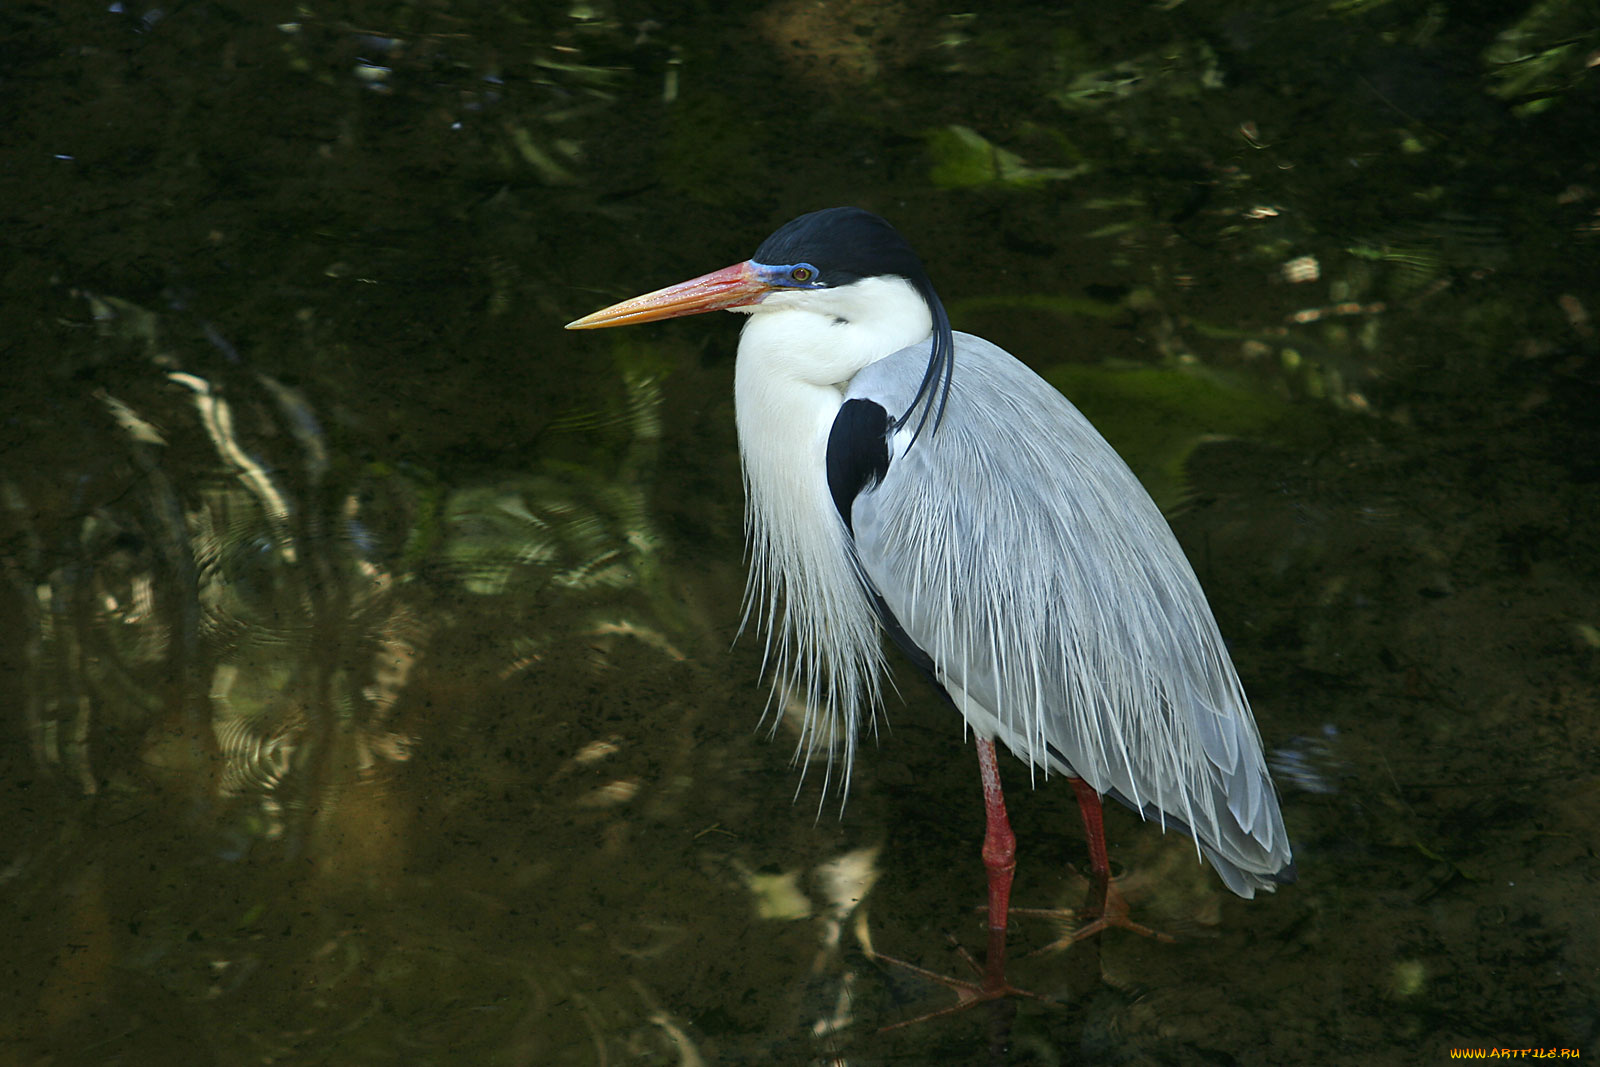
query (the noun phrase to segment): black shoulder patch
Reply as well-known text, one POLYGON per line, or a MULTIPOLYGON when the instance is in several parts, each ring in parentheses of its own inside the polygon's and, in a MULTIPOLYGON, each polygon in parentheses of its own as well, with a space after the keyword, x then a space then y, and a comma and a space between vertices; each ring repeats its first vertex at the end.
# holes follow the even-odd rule
POLYGON ((826 455, 826 471, 829 487, 837 510, 853 533, 851 509, 854 500, 863 489, 879 483, 887 472, 889 464, 889 429, 891 421, 885 408, 871 400, 859 398, 846 401, 841 407, 831 428, 826 455))

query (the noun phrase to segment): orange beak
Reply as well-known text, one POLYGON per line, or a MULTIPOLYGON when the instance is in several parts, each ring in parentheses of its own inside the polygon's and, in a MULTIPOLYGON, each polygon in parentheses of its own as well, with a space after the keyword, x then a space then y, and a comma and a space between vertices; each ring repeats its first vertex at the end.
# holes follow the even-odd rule
POLYGON ((671 286, 623 301, 568 323, 566 329, 591 329, 647 322, 749 305, 760 302, 773 287, 762 281, 751 263, 747 261, 671 286))

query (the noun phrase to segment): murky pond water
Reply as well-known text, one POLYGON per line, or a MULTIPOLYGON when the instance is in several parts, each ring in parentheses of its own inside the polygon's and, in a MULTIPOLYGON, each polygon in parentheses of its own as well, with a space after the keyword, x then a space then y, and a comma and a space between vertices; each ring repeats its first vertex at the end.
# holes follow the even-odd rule
MULTIPOLYGON (((1468 1048, 1600 1052, 1600 497, 1600 170, 1592 151, 1600 33, 1586 5, 1558 1, 1506 12, 1415 4, 1165 5, 1110 18, 1043 7, 998 15, 780 0, 729 16, 619 5, 173 5, 14 6, 0 13, 9 112, 0 181, 8 247, 0 385, 1 892, 10 918, 0 1028, 7 1063, 255 1063, 1422 1063, 1468 1048), (606 302, 738 261, 792 214, 842 202, 887 214, 921 252, 957 326, 1001 343, 1064 390, 1119 447, 1167 511, 1208 592, 1254 704, 1296 850, 1300 882, 1248 903, 1229 895, 1183 840, 1110 810, 1111 859, 1137 917, 1179 936, 1171 946, 1115 931, 1069 950, 1026 957, 1061 933, 1053 919, 1016 920, 1011 979, 1039 995, 882 1034, 879 1028, 947 1005, 949 992, 873 960, 875 949, 953 974, 983 945, 979 777, 959 721, 908 668, 855 769, 848 805, 790 765, 794 732, 764 729, 760 640, 737 633, 745 570, 730 378, 737 322, 716 316, 607 335, 567 335, 561 324, 606 302)), ((1083 895, 1084 850, 1072 790, 1010 765, 1020 907, 1072 907, 1083 895)))

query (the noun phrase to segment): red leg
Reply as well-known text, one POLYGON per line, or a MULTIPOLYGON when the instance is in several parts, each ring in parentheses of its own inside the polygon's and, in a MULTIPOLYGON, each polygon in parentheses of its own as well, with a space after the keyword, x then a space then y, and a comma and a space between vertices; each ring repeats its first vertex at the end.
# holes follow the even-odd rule
POLYGON ((1109 878, 1110 873, 1108 857, 1104 838, 1102 808, 1100 794, 1082 778, 1070 776, 1069 780, 1075 792, 1086 832, 1090 854, 1091 870, 1096 878, 1109 878))
MULTIPOLYGON (((1085 829, 1090 856, 1091 882, 1088 900, 1081 913, 1092 917, 1090 921, 1034 953, 1035 955, 1072 944, 1114 926, 1167 942, 1175 941, 1171 936, 1132 921, 1128 916, 1128 904, 1112 883, 1104 835, 1101 795, 1083 779, 1071 776, 1070 781, 1077 797, 1085 829)), ((1057 914, 1061 913, 1029 910, 1028 914, 1057 914)))
POLYGON ((977 739, 977 744, 986 815, 986 830, 982 854, 988 877, 989 910, 988 915, 989 934, 984 985, 985 990, 1005 988, 1004 963, 1009 901, 1015 868, 1015 836, 1010 826, 999 776, 993 740, 977 739))
POLYGON ((982 853, 988 876, 988 946, 985 967, 980 970, 963 948, 960 953, 981 976, 981 984, 954 979, 881 954, 878 958, 905 968, 948 987, 958 996, 957 1005, 882 1028, 891 1030, 963 1010, 978 1004, 1009 996, 1039 997, 1014 987, 1006 981, 1004 971, 1006 935, 1010 893, 1015 869, 1015 836, 1010 826, 1001 786, 993 741, 979 738, 977 744, 986 814, 986 830, 982 853))

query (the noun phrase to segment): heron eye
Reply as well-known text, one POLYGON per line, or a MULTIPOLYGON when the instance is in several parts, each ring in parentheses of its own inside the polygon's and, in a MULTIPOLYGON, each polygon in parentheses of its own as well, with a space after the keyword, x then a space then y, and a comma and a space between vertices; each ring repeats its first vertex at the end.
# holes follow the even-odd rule
POLYGON ((792 267, 790 274, 791 279, 799 283, 809 283, 815 276, 816 272, 814 268, 804 265, 792 267))

